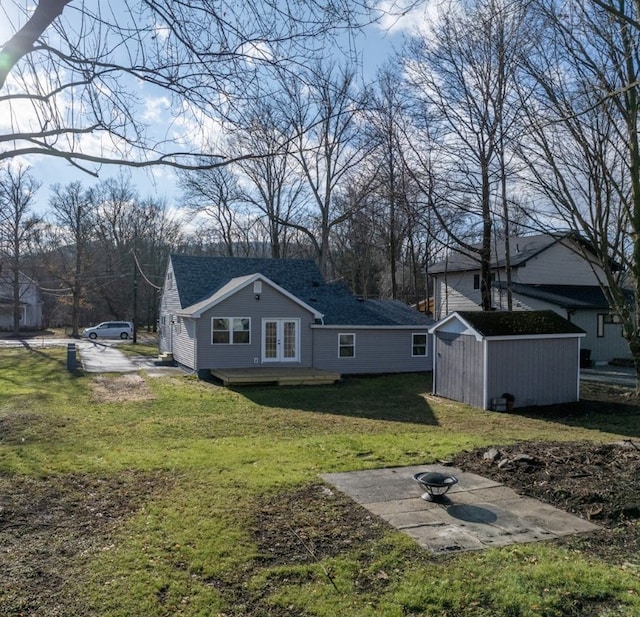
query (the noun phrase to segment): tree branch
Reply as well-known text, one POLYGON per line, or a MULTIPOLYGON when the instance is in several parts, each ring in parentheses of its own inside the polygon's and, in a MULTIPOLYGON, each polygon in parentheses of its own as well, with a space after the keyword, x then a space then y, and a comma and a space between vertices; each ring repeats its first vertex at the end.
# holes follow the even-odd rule
POLYGON ((61 13, 70 0, 40 0, 30 18, 25 24, 4 46, 0 52, 0 89, 4 87, 8 74, 21 58, 32 51, 34 43, 61 13))

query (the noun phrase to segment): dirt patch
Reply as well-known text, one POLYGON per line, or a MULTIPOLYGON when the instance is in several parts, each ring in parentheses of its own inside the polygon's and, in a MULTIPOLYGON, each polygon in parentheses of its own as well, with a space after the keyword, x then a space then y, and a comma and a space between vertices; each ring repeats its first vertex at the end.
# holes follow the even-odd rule
POLYGON ((38 440, 42 435, 46 435, 50 436, 56 429, 62 428, 66 425, 66 421, 64 417, 54 416, 27 411, 6 411, 0 417, 0 444, 9 445, 27 444, 38 440))
POLYGON ((496 480, 513 489, 520 494, 529 496, 592 521, 604 528, 601 532, 564 539, 563 543, 618 564, 629 562, 640 563, 640 442, 628 440, 616 444, 525 442, 514 445, 479 449, 459 454, 451 461, 456 467, 496 480))
POLYGON ((320 483, 314 483, 297 489, 263 497, 256 502, 253 517, 248 523, 252 528, 259 555, 242 570, 229 573, 228 578, 209 581, 228 601, 231 608, 224 612, 224 617, 287 617, 297 613, 293 607, 275 607, 269 601, 270 594, 284 585, 303 584, 309 580, 309 573, 304 570, 295 570, 296 566, 310 566, 313 576, 337 587, 330 569, 322 563, 325 559, 348 552, 358 552, 358 571, 353 584, 360 590, 374 592, 374 587, 386 585, 390 574, 380 570, 370 570, 373 559, 373 543, 391 528, 383 521, 355 503, 350 498, 320 483), (247 586, 246 582, 265 568, 273 568, 261 587, 247 586))
POLYGON ((83 605, 79 574, 88 560, 100 550, 108 550, 112 545, 112 536, 119 524, 153 495, 164 489, 171 480, 160 474, 147 474, 126 472, 110 478, 69 475, 44 478, 32 478, 0 475, 0 607, 3 615, 28 615, 32 617, 58 617, 62 615, 87 616, 87 607, 83 605))
POLYGON ((152 400, 154 396, 145 381, 143 377, 138 374, 131 373, 114 376, 98 375, 91 381, 92 396, 93 401, 101 403, 141 401, 148 400, 152 400))
POLYGON ((313 484, 292 492, 280 494, 263 500, 256 514, 254 535, 261 553, 261 562, 273 565, 309 563, 327 558, 362 546, 365 542, 379 538, 389 528, 386 523, 363 508, 344 495, 320 484, 313 484))

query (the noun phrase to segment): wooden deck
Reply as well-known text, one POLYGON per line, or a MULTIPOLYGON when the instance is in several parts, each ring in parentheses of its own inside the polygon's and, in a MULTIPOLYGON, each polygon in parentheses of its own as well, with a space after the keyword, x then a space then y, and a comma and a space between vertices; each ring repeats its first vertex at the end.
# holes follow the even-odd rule
POLYGON ((340 373, 317 369, 297 367, 258 367, 254 368, 234 369, 211 369, 211 374, 216 378, 222 381, 224 386, 235 385, 264 384, 276 384, 280 386, 333 384, 341 379, 340 373))

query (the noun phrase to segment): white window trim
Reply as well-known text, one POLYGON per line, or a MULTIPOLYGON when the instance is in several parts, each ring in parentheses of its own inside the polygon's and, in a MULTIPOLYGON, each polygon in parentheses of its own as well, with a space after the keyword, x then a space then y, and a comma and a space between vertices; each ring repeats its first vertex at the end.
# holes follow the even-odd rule
POLYGON ((428 333, 424 332, 424 333, 420 332, 412 333, 411 340, 411 353, 412 357, 421 358, 428 357, 428 333), (425 354, 414 354, 414 348, 416 347, 415 340, 415 336, 425 336, 425 354))
POLYGON ((339 332, 337 339, 338 347, 337 351, 338 355, 338 359, 343 360, 348 359, 352 359, 356 357, 356 332, 339 332), (348 336, 352 337, 353 343, 352 342, 353 352, 353 356, 342 356, 339 351, 344 347, 350 347, 346 345, 341 345, 340 340, 342 336, 348 336))
MULTIPOLYGON (((251 343, 252 322, 250 317, 245 317, 211 316, 211 337, 210 341, 212 345, 218 346, 223 345, 250 345, 251 343), (248 332, 249 334, 249 340, 245 343, 234 343, 233 338, 233 323, 238 320, 248 320, 249 324, 248 332), (226 343, 214 343, 213 337, 214 335, 214 320, 227 320, 229 324, 229 328, 227 331, 229 335, 229 341, 226 343)), ((222 329, 217 331, 222 332, 222 329)))
MULTIPOLYGON (((597 330, 596 334, 597 338, 604 338, 606 335, 606 326, 611 325, 615 325, 620 326, 622 322, 621 318, 617 314, 609 312, 610 313, 597 313, 597 330)), ((621 327, 621 336, 625 335, 624 334, 621 327)))

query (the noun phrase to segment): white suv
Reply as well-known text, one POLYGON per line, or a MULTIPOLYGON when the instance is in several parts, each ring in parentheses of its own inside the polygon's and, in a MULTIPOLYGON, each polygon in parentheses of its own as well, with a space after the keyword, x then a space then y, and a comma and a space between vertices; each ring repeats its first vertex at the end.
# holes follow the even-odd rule
POLYGON ((95 339, 99 337, 106 338, 114 338, 127 339, 133 336, 133 323, 126 321, 109 321, 107 322, 103 322, 95 326, 87 328, 83 330, 82 336, 86 338, 95 339))

